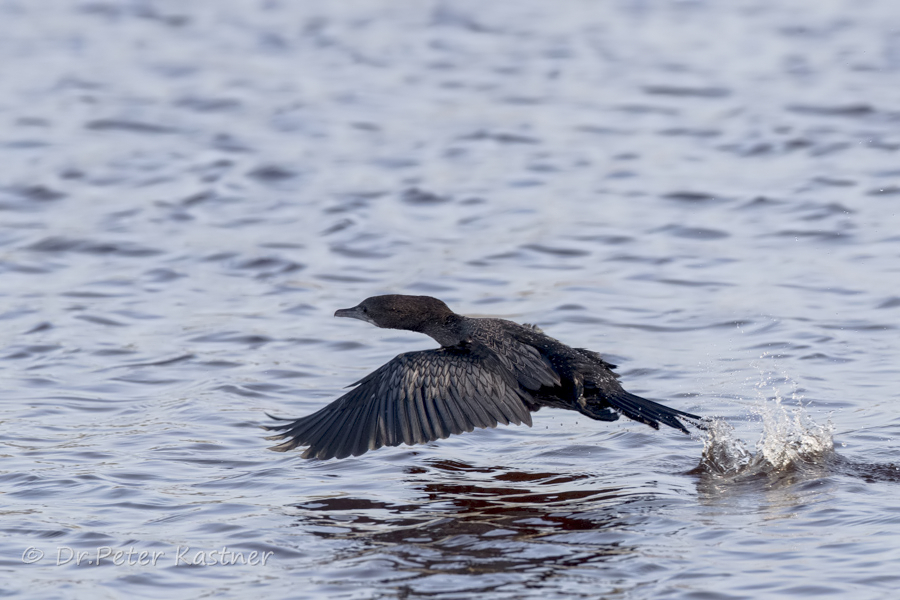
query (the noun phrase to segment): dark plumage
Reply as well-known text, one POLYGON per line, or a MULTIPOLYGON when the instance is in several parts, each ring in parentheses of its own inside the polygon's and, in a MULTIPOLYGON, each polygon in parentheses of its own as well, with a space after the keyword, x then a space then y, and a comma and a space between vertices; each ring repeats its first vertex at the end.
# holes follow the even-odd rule
POLYGON ((303 456, 323 459, 356 456, 383 446, 423 443, 466 431, 511 423, 532 425, 530 413, 544 406, 574 410, 596 420, 615 421, 620 414, 658 429, 659 422, 688 433, 680 419, 690 420, 696 427, 701 418, 628 393, 620 385, 612 365, 590 350, 572 348, 544 334, 539 328, 501 319, 470 318, 455 314, 440 300, 425 296, 386 295, 368 298, 354 308, 337 310, 335 316, 361 319, 380 327, 423 332, 441 344, 441 348, 401 354, 355 384, 352 390, 315 413, 286 423, 265 428, 281 432, 268 438, 287 440, 271 449, 284 452, 299 446, 308 446, 303 456))

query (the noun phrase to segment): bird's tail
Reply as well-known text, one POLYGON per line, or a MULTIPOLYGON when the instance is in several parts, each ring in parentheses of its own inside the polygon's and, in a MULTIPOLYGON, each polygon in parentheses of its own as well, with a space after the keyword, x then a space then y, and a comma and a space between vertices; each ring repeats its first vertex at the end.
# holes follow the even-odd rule
POLYGON ((693 414, 670 408, 659 403, 634 395, 623 390, 617 394, 608 396, 606 400, 613 408, 632 420, 647 424, 655 429, 659 428, 660 422, 688 434, 689 432, 680 419, 683 419, 703 431, 707 428, 702 424, 703 418, 693 414))

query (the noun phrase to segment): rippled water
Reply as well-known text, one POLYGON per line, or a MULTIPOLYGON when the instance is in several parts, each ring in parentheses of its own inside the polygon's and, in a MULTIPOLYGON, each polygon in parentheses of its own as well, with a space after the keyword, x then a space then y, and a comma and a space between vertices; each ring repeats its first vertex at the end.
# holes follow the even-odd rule
POLYGON ((900 584, 900 471, 897 467, 900 283, 900 23, 893 1, 679 2, 282 1, 88 2, 0 1, 0 245, 3 400, 0 404, 0 587, 5 595, 43 598, 194 597, 403 598, 703 598, 816 597, 891 598, 900 584), (480 431, 420 447, 389 448, 344 461, 310 461, 265 450, 264 413, 296 417, 316 409, 399 352, 434 346, 428 338, 331 318, 333 310, 388 291, 437 295, 459 312, 534 323, 568 344, 596 349, 618 365, 626 389, 717 420, 709 433, 690 437, 629 422, 601 423, 552 409, 535 414, 535 426, 480 431))

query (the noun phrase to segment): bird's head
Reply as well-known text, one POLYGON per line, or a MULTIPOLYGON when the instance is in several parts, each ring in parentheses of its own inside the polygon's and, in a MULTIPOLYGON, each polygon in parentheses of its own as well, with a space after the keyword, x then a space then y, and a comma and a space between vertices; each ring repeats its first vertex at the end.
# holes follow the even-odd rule
POLYGON ((384 295, 367 298, 355 307, 336 310, 334 317, 348 317, 362 320, 381 328, 401 329, 420 332, 425 332, 434 326, 444 323, 447 318, 454 315, 444 302, 435 298, 426 296, 392 295, 384 295))

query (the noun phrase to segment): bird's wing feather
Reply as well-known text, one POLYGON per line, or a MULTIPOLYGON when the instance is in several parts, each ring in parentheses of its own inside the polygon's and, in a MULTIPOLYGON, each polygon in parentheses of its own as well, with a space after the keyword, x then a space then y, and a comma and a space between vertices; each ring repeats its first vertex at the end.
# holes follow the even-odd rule
POLYGON ((526 389, 534 391, 544 387, 554 387, 560 385, 561 381, 559 375, 549 361, 542 354, 539 349, 532 345, 519 340, 512 336, 494 336, 486 336, 481 342, 495 350, 498 358, 508 370, 514 374, 519 384, 526 389))
POLYGON ((511 371, 495 353, 481 343, 471 342, 458 346, 402 354, 359 381, 354 389, 315 413, 288 423, 266 427, 281 432, 269 438, 287 440, 271 449, 284 452, 299 446, 309 446, 302 456, 322 458, 357 456, 379 447, 421 443, 480 428, 494 427, 498 424, 532 424, 527 401, 531 397, 520 386, 516 373, 511 371))

